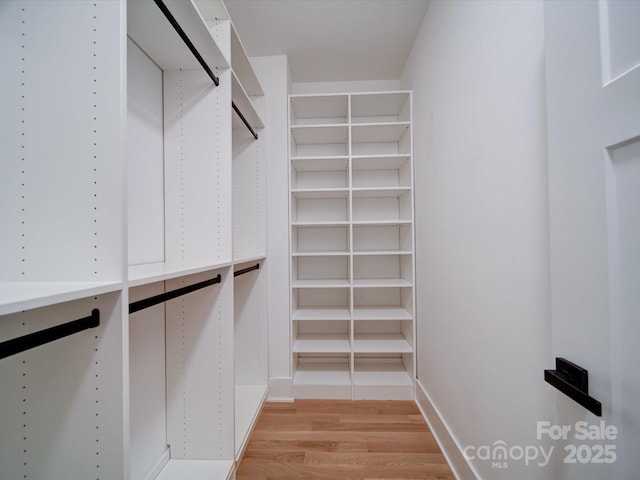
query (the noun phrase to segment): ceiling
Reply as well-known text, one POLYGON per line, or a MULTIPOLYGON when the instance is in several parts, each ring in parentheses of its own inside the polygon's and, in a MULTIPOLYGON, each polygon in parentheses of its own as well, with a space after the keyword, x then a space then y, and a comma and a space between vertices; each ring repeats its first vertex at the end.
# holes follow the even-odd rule
POLYGON ((406 60, 422 22, 429 0, 224 0, 239 36, 249 56, 287 55, 293 82, 319 82, 399 79, 406 60))

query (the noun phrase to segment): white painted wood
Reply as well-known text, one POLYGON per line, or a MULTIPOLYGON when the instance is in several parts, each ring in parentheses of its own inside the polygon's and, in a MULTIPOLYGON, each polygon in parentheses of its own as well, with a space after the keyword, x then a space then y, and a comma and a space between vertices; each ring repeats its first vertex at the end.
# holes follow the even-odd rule
POLYGON ((39 1, 29 2, 9 1, 2 4, 0 55, 5 73, 0 98, 3 114, 3 126, 0 138, 0 154, 3 159, 3 173, 0 179, 0 222, 3 226, 0 241, 0 282, 70 282, 68 289, 76 285, 83 289, 83 282, 113 282, 122 280, 123 237, 123 150, 122 99, 119 95, 122 83, 120 6, 103 1, 79 6, 72 3, 53 4, 39 1), (65 28, 70 23, 85 23, 90 20, 93 28, 83 30, 65 28))
POLYGON ((293 353, 349 353, 351 348, 348 334, 298 334, 293 345, 293 353))
MULTIPOLYGON (((127 3, 128 34, 139 47, 164 71, 187 70, 201 70, 201 66, 160 10, 152 0, 136 0, 127 3)), ((211 70, 217 75, 216 70, 229 68, 228 62, 218 47, 198 9, 191 0, 182 1, 178 0, 164 0, 164 3, 196 48, 211 70)))
POLYGON ((93 308, 100 309, 100 326, 80 332, 3 359, 0 363, 2 409, 0 413, 0 459, 3 478, 91 478, 98 475, 110 480, 122 478, 126 463, 123 453, 128 441, 124 428, 126 407, 123 403, 128 353, 123 351, 123 298, 119 291, 2 316, 0 323, 0 342, 88 316, 93 308))
MULTIPOLYGON (((268 379, 268 318, 266 312, 267 307, 266 262, 262 258, 259 270, 254 270, 234 278, 234 379, 236 387, 240 385, 267 387, 268 379)), ((249 263, 239 264, 234 267, 236 271, 249 266, 255 266, 256 260, 249 263)))
POLYGON ((136 265, 163 262, 165 253, 164 196, 164 152, 163 85, 162 70, 129 38, 127 42, 127 182, 128 256, 129 265, 136 265))
POLYGON ((0 282, 0 315, 15 313, 22 311, 75 300, 117 291, 122 288, 123 282, 0 282))
POLYGON ((414 370, 413 279, 413 216, 410 105, 410 92, 290 96, 290 162, 291 222, 292 352, 298 365, 294 379, 294 396, 301 398, 349 398, 349 392, 356 398, 413 398, 413 384, 397 385, 389 389, 383 385, 367 385, 357 392, 340 386, 331 387, 330 380, 340 378, 324 368, 325 364, 336 366, 322 357, 310 359, 309 355, 349 354, 347 369, 353 371, 353 353, 379 355, 385 365, 387 354, 409 354, 405 360, 396 362, 405 379, 413 378, 414 370), (313 385, 314 374, 329 389, 321 389, 313 385), (312 375, 306 376, 303 365, 313 364, 312 375), (321 299, 325 291, 332 292, 330 298, 321 299), (344 288, 344 294, 333 293, 340 287, 344 288), (343 150, 349 157, 340 156, 343 150), (343 222, 348 228, 339 227, 343 222))
POLYGON ((235 461, 239 463, 247 446, 252 431, 259 417, 263 405, 266 399, 268 388, 266 385, 235 385, 235 461))
MULTIPOLYGON (((240 80, 232 70, 232 100, 236 106, 251 126, 257 133, 259 129, 264 128, 264 124, 262 119, 240 80)), ((233 114, 234 128, 247 128, 235 112, 233 114)))
POLYGON ((290 125, 309 124, 348 123, 348 95, 300 95, 300 96, 290 96, 290 125))
POLYGON ((221 274, 222 282, 165 303, 167 331, 166 335, 167 367, 167 442, 171 445, 171 459, 194 459, 225 460, 234 458, 234 417, 233 326, 233 277, 230 268, 203 274, 199 274, 167 282, 167 289, 171 290, 221 274))
POLYGON ((165 261, 172 262, 200 262, 205 265, 231 261, 231 231, 228 227, 231 221, 231 117, 224 111, 229 106, 231 91, 229 71, 220 75, 221 85, 216 87, 201 70, 189 71, 164 72, 165 152, 165 222, 167 231, 165 261))
MULTIPOLYGON (((630 340, 639 334, 637 319, 640 309, 637 301, 638 267, 637 243, 640 223, 637 206, 640 178, 638 174, 640 127, 640 59, 636 43, 637 29, 630 27, 640 16, 640 3, 603 1, 578 7, 570 3, 547 5, 545 9, 545 32, 546 52, 551 253, 551 299, 553 354, 570 360, 589 370, 589 393, 602 403, 603 421, 617 426, 616 462, 608 465, 589 465, 589 474, 605 479, 632 477, 640 466, 634 447, 640 440, 639 415, 636 408, 638 392, 637 377, 633 367, 638 361, 637 349, 630 340), (567 25, 572 25, 570 38, 566 34, 567 25)), ((554 395, 557 423, 566 423, 585 418, 591 422, 595 418, 561 393, 554 395)), ((559 462, 556 467, 567 479, 584 477, 587 468, 569 468, 559 462)))
POLYGON ((213 263, 209 264, 198 262, 167 262, 130 266, 129 269, 129 286, 133 287, 149 283, 177 278, 179 277, 226 267, 231 265, 231 262, 227 262, 213 263))
POLYGON ((294 311, 291 318, 295 321, 316 320, 349 320, 350 316, 349 309, 341 308, 336 308, 325 307, 321 308, 299 308, 294 311))
POLYGON ((240 38, 235 28, 232 23, 231 30, 231 66, 234 73, 239 78, 242 85, 247 94, 251 96, 264 96, 263 90, 240 38))
POLYGON ((216 479, 226 480, 232 478, 234 467, 234 461, 214 460, 195 460, 171 459, 155 480, 207 480, 216 479))
MULTIPOLYGON (((130 421, 130 476, 132 480, 144 480, 168 460, 166 403, 165 324, 165 308, 162 303, 132 314, 129 318, 129 367, 130 389, 129 403, 130 421)), ((130 303, 162 293, 166 290, 162 281, 129 290, 130 303)))

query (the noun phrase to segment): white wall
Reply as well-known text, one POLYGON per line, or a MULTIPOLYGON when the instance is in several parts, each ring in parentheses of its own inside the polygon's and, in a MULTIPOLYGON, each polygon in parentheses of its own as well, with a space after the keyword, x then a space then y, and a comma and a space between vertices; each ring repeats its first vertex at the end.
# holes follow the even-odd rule
MULTIPOLYGON (((507 447, 532 445, 548 448, 536 439, 536 421, 550 419, 551 387, 543 382, 543 368, 553 368, 550 344, 545 109, 542 2, 534 1, 475 1, 432 2, 403 74, 403 87, 414 89, 417 295, 417 355, 419 388, 423 388, 459 448, 506 443, 507 447)), ((491 460, 475 459, 472 464, 477 476, 487 479, 554 478, 548 467, 524 466, 524 460, 507 459, 508 469, 493 468, 491 460)), ((455 449, 444 443, 455 465, 455 449)), ((461 479, 472 475, 460 469, 461 479)))
POLYGON ((265 120, 266 129, 261 134, 267 136, 267 251, 269 328, 269 375, 270 383, 269 400, 288 400, 292 398, 291 381, 290 331, 289 312, 289 256, 288 243, 289 233, 288 206, 289 198, 287 141, 288 143, 287 109, 290 78, 287 56, 257 57, 250 59, 265 93, 267 114, 265 120))

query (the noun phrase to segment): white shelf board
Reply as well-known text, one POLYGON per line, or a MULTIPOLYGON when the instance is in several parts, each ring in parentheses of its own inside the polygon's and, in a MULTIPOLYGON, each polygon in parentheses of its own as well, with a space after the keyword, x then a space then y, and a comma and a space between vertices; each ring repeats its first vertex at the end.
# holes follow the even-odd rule
POLYGON ((343 94, 319 94, 315 95, 300 95, 302 96, 291 95, 290 98, 294 114, 296 119, 311 118, 346 118, 348 110, 348 96, 343 94))
MULTIPOLYGON (((255 131, 264 128, 264 124, 251 99, 245 90, 234 72, 232 72, 232 100, 236 106, 240 111, 247 121, 255 131)), ((232 113, 232 118, 233 128, 240 128, 245 129, 247 128, 234 110, 232 113)))
POLYGON ((353 284, 354 287, 363 288, 395 287, 410 287, 413 285, 410 281, 403 279, 390 278, 388 279, 379 279, 354 279, 353 284))
MULTIPOLYGON (((187 70, 203 69, 196 59, 161 11, 152 0, 136 0, 127 2, 127 30, 130 38, 163 70, 171 71, 180 69, 187 70)), ((212 71, 229 68, 229 64, 209 31, 205 22, 197 8, 191 0, 164 0, 165 4, 212 71)))
POLYGON ((352 121, 357 121, 366 117, 395 116, 399 115, 409 97, 409 91, 395 91, 391 92, 352 93, 351 98, 351 109, 352 121))
POLYGON ((393 226, 408 225, 412 223, 411 220, 392 219, 394 220, 355 220, 351 222, 354 226, 393 226))
POLYGON ((238 266, 247 263, 253 263, 262 261, 266 259, 266 254, 260 254, 258 255, 249 257, 235 258, 233 260, 233 264, 234 266, 238 266))
POLYGON ((292 167, 297 171, 337 171, 346 170, 348 167, 348 156, 328 156, 324 157, 291 157, 292 167))
POLYGON ((384 123, 362 124, 352 125, 351 131, 353 143, 371 143, 396 142, 409 130, 410 122, 394 122, 392 123, 384 123))
POLYGON ((337 188, 335 189, 292 189, 291 192, 296 198, 301 199, 322 199, 343 198, 347 198, 349 194, 349 188, 337 188))
POLYGON ((295 280, 291 283, 293 288, 345 288, 350 286, 349 280, 343 279, 316 279, 312 280, 295 280))
POLYGON ((389 155, 354 155, 352 158, 352 166, 353 170, 383 170, 398 169, 407 163, 410 159, 410 154, 391 154, 389 155))
POLYGON ((354 321, 363 320, 412 320, 411 314, 404 308, 400 306, 371 306, 361 307, 355 306, 353 314, 354 321))
POLYGON ((0 282, 0 315, 4 315, 66 302, 117 291, 122 288, 124 282, 117 281, 113 282, 0 282))
POLYGON ((382 197, 397 198, 411 191, 411 187, 368 187, 364 188, 352 188, 352 196, 355 198, 378 198, 382 197))
MULTIPOLYGON (((299 222, 295 221, 290 224, 294 227, 324 227, 343 226, 347 226, 351 223, 347 221, 317 221, 309 222, 305 221, 299 222)), ((372 224, 377 226, 377 223, 372 224)))
POLYGON ((392 255, 411 255, 413 252, 406 250, 376 250, 366 251, 360 250, 362 251, 354 251, 353 254, 355 256, 371 256, 392 255))
POLYGON ((354 385, 361 386, 382 386, 386 387, 401 386, 413 386, 413 381, 400 362, 382 362, 378 363, 360 362, 356 359, 354 374, 354 385))
POLYGON ((355 333, 353 351, 356 353, 413 353, 412 347, 402 335, 398 334, 373 334, 355 333))
POLYGON ((250 434, 259 416, 261 410, 266 398, 268 389, 266 385, 235 385, 235 445, 236 461, 239 461, 249 440, 250 434))
POLYGON ((293 353, 350 353, 351 350, 349 336, 348 334, 299 334, 294 342, 293 349, 293 353))
POLYGON ((335 386, 333 385, 347 386, 351 386, 351 381, 348 362, 340 363, 306 363, 298 363, 293 381, 294 385, 318 385, 335 386))
POLYGON ((129 266, 129 287, 133 287, 180 277, 197 273, 225 268, 230 266, 232 262, 224 262, 212 264, 191 263, 171 262, 163 262, 159 263, 147 264, 129 266))
POLYGON ((303 252, 292 252, 292 257, 315 257, 322 256, 326 257, 333 256, 346 256, 350 255, 349 251, 307 251, 303 252))
POLYGON ((350 320, 350 313, 348 308, 330 307, 314 307, 312 308, 299 308, 295 310, 292 315, 292 319, 295 321, 301 321, 318 320, 329 321, 350 320))
POLYGON ((193 460, 171 459, 165 466, 155 480, 224 480, 231 478, 235 464, 232 460, 193 460))
POLYGON ((332 144, 346 144, 348 136, 348 126, 345 124, 333 124, 331 125, 305 125, 291 126, 291 133, 297 145, 309 145, 332 144))
POLYGON ((232 69, 235 74, 247 93, 252 96, 263 96, 264 92, 260 84, 243 45, 232 22, 231 27, 231 57, 232 69))

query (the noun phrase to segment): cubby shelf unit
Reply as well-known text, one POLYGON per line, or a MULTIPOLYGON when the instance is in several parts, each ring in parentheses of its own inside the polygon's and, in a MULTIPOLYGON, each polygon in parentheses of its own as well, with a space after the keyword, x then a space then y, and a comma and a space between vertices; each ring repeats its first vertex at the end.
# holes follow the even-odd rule
POLYGON ((0 152, 6 161, 0 183, 0 373, 4 383, 0 395, 0 462, 3 478, 45 478, 123 480, 192 480, 204 478, 230 480, 267 394, 267 282, 262 267, 237 276, 233 272, 266 262, 265 161, 264 94, 222 0, 94 0, 90 2, 54 2, 47 0, 6 0, 0 16, 0 54, 6 73, 1 94, 3 129, 0 152))
POLYGON ((291 318, 294 396, 300 398, 373 398, 408 399, 414 396, 415 364, 413 186, 411 124, 411 92, 393 92, 308 95, 289 96, 290 174, 291 318))

